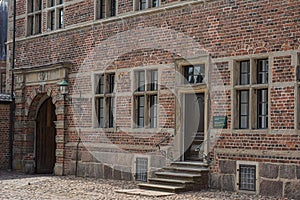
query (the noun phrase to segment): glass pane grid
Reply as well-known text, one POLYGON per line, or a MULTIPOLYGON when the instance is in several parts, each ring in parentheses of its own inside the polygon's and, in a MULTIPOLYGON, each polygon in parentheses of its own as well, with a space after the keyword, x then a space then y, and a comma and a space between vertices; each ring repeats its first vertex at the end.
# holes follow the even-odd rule
POLYGON ((136 180, 139 181, 145 181, 146 183, 147 179, 148 163, 148 159, 146 158, 136 158, 136 180))
POLYGON ((240 190, 255 191, 256 189, 256 166, 248 165, 240 165, 239 172, 239 188, 240 190))

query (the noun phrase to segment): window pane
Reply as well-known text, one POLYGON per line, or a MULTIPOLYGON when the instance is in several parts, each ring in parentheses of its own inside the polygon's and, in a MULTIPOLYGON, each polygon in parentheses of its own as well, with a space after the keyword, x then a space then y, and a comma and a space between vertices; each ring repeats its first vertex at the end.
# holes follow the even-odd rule
POLYGON ((149 72, 150 74, 150 78, 149 83, 150 87, 149 90, 154 91, 156 91, 158 88, 158 72, 157 70, 154 70, 149 72))
POLYGON ((150 124, 150 128, 156 128, 157 126, 157 105, 158 107, 157 102, 157 95, 151 95, 150 98, 150 118, 149 116, 150 124))
POLYGON ((138 89, 137 87, 138 91, 145 91, 145 72, 143 71, 139 71, 141 72, 137 72, 137 79, 136 79, 138 83, 137 85, 138 87, 138 89))
POLYGON ((110 16, 116 16, 116 0, 110 0, 110 16))
POLYGON ((261 90, 257 90, 257 117, 258 123, 257 121, 258 127, 256 128, 267 128, 268 126, 268 91, 267 89, 263 89, 261 90))
POLYGON ((268 83, 268 60, 266 59, 264 60, 258 60, 257 73, 257 83, 260 84, 268 83))
POLYGON ((240 116, 240 129, 247 129, 248 127, 248 116, 240 116))
POLYGON ((144 96, 139 96, 136 98, 139 100, 137 100, 138 105, 137 112, 138 110, 137 115, 137 126, 140 127, 144 127, 144 96))
POLYGON ((250 61, 243 61, 241 62, 240 63, 240 83, 241 85, 245 85, 250 83, 250 61))
POLYGON ((159 5, 159 0, 153 0, 152 3, 152 7, 158 7, 159 5))
POLYGON ((50 11, 50 30, 54 30, 55 28, 55 11, 53 10, 54 11, 50 11))
POLYGON ((111 127, 109 128, 114 127, 114 108, 115 110, 114 102, 114 98, 110 97, 111 98, 107 98, 108 104, 108 112, 109 110, 108 116, 109 114, 108 119, 108 126, 111 127))
POLYGON ((100 75, 99 77, 98 88, 98 94, 104 94, 104 75, 100 75))
POLYGON ((139 6, 140 10, 143 10, 147 8, 147 0, 139 0, 139 6))
POLYGON ((105 5, 105 0, 100 0, 99 7, 100 13, 99 17, 100 19, 105 18, 106 13, 105 10, 106 12, 105 5))
POLYGON ((63 28, 64 26, 64 11, 62 7, 59 11, 59 28, 63 28))
POLYGON ((104 126, 104 99, 102 98, 98 98, 98 119, 99 127, 103 128, 104 126))
POLYGON ((36 16, 35 14, 35 34, 40 33, 41 33, 41 14, 37 14, 36 16))
POLYGON ((34 25, 33 16, 29 16, 28 19, 28 33, 29 35, 33 35, 34 33, 34 25))
POLYGON ((115 74, 109 74, 108 77, 109 88, 107 89, 109 89, 109 93, 113 93, 115 88, 115 74))
POLYGON ((239 128, 244 129, 248 128, 249 110, 249 91, 239 91, 240 95, 238 96, 240 97, 239 100, 239 128))

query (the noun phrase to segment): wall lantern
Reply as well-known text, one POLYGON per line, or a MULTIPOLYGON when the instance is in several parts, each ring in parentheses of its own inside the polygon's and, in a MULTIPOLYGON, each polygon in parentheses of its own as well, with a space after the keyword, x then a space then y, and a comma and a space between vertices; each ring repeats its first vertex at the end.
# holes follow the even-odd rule
POLYGON ((64 80, 59 83, 58 84, 60 93, 65 96, 66 95, 69 93, 69 83, 65 80, 64 80))

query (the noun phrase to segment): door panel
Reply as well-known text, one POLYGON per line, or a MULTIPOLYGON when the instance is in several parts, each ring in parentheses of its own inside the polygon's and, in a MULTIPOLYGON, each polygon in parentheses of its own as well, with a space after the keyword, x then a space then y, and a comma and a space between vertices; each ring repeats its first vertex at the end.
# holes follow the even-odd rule
POLYGON ((194 150, 198 147, 203 143, 204 139, 204 95, 203 93, 199 93, 197 94, 186 94, 184 97, 184 150, 185 148, 184 160, 193 160, 198 161, 202 160, 199 157, 199 152, 194 150))
POLYGON ((55 108, 55 107, 52 103, 51 98, 50 98, 44 102, 40 108, 37 118, 36 139, 36 172, 39 173, 53 173, 53 170, 55 162, 55 156, 56 144, 55 140, 56 132, 54 121, 56 121, 55 108))

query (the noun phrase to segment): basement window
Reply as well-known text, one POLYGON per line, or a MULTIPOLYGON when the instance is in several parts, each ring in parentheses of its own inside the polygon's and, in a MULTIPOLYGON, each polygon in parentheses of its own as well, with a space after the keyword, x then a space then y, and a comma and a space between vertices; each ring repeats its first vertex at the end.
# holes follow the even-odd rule
POLYGON ((239 190, 252 191, 256 191, 256 166, 254 165, 246 165, 243 164, 239 165, 238 173, 239 177, 239 183, 238 181, 239 190))
POLYGON ((148 158, 136 158, 136 175, 135 177, 137 181, 140 181, 147 182, 147 178, 148 166, 148 158))

